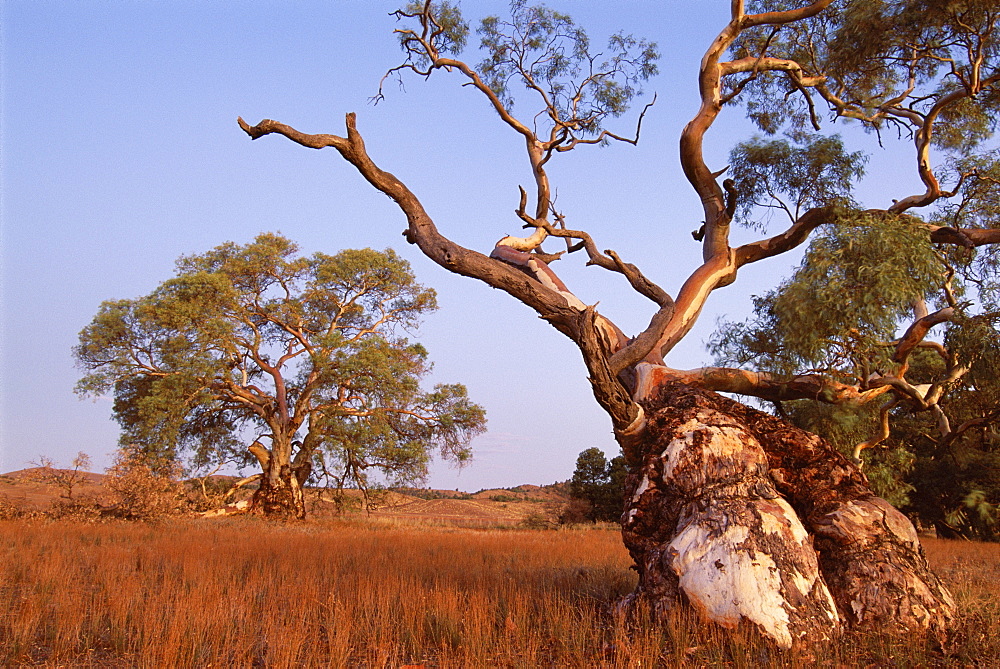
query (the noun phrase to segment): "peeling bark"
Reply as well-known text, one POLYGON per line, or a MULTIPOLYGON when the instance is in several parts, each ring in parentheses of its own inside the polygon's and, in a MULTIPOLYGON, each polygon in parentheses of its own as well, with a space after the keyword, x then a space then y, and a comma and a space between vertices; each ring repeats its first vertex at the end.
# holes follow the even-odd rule
POLYGON ((260 481, 260 485, 251 500, 251 512, 269 517, 304 519, 306 514, 303 487, 288 465, 284 465, 271 472, 266 472, 260 481))
POLYGON ((277 447, 269 451, 258 440, 247 449, 258 459, 263 471, 259 479, 259 487, 250 500, 250 512, 269 517, 305 519, 306 511, 303 487, 309 476, 310 466, 289 462, 290 446, 277 447))
POLYGON ((825 441, 763 413, 712 393, 674 384, 661 387, 659 394, 643 403, 648 420, 642 460, 629 476, 622 535, 639 570, 640 584, 630 599, 647 598, 661 611, 685 600, 716 623, 731 627, 745 619, 785 648, 799 639, 823 639, 835 634, 840 625, 902 631, 926 631, 942 638, 954 616, 954 603, 950 594, 929 569, 912 524, 892 506, 872 494, 861 471, 825 441))
POLYGON ((622 519, 624 540, 638 568, 641 582, 629 601, 647 599, 658 614, 683 603, 690 604, 708 620, 732 628, 744 621, 753 624, 784 648, 798 641, 829 638, 839 630, 840 619, 833 599, 822 578, 813 542, 791 506, 779 496, 768 476, 768 457, 749 429, 725 414, 709 406, 674 407, 666 396, 665 401, 646 403, 648 439, 642 464, 630 474, 627 484, 626 510, 622 519))

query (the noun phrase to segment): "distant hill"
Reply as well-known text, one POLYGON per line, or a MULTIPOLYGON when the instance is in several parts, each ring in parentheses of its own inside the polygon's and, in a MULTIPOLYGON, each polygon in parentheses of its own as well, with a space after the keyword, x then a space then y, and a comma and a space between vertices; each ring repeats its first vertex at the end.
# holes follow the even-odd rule
MULTIPOLYGON (((569 498, 568 487, 564 482, 545 486, 523 485, 512 488, 486 489, 473 493, 451 490, 401 488, 382 492, 375 496, 376 508, 368 512, 372 517, 409 521, 476 526, 519 525, 525 523, 538 526, 555 522, 569 498)), ((53 472, 71 475, 73 470, 50 470, 34 467, 0 475, 0 503, 5 501, 25 512, 41 512, 49 510, 53 503, 66 498, 67 488, 53 482, 53 472)), ((106 475, 89 472, 77 472, 72 490, 73 499, 90 499, 102 504, 108 504, 108 491, 103 487, 106 475)), ((345 508, 326 500, 329 496, 324 490, 308 489, 311 514, 315 517, 331 516, 345 508)), ((346 513, 363 513, 361 491, 347 490, 342 495, 349 509, 346 513)), ((212 488, 219 490, 236 481, 236 477, 212 476, 212 488)), ((196 479, 191 482, 191 495, 199 495, 200 487, 196 479)), ((240 496, 246 498, 250 491, 245 489, 240 496)))
MULTIPOLYGON (((18 508, 28 511, 41 511, 50 508, 53 501, 65 496, 68 492, 65 488, 50 482, 45 467, 34 467, 19 470, 0 475, 0 499, 5 499, 18 508)), ((77 498, 90 498, 102 501, 107 494, 102 484, 106 475, 90 472, 75 472, 79 482, 72 487, 72 497, 77 498)), ((72 470, 54 470, 69 475, 73 474, 72 470)))

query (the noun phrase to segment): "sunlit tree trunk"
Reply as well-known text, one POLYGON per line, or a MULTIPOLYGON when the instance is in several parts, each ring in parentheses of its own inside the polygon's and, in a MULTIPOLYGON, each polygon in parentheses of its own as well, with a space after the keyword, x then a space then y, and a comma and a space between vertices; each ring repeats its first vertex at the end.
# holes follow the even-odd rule
POLYGON ((872 494, 862 473, 821 439, 721 396, 677 384, 664 386, 644 404, 647 428, 641 441, 629 444, 634 466, 626 484, 625 512, 622 517, 623 537, 639 571, 639 585, 626 603, 646 601, 659 613, 688 604, 714 622, 730 628, 748 621, 782 646, 834 636, 844 626, 902 630, 923 630, 942 635, 953 617, 954 605, 950 595, 928 568, 912 525, 900 512, 872 494))
POLYGON ((271 449, 267 449, 257 441, 248 449, 257 459, 262 469, 259 485, 251 500, 250 511, 265 516, 304 519, 306 515, 306 508, 304 494, 304 485, 309 475, 308 468, 293 463, 291 456, 291 440, 276 440, 271 449))

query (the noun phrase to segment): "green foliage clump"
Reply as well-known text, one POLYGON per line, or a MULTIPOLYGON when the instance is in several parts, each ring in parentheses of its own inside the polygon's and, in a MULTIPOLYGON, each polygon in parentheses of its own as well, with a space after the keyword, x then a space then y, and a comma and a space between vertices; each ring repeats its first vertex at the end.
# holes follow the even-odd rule
POLYGON ((475 69, 449 57, 458 54, 466 45, 469 29, 457 6, 449 2, 420 2, 415 0, 394 14, 411 22, 396 30, 406 59, 403 64, 390 70, 390 75, 406 69, 427 77, 434 69, 459 69, 483 92, 508 124, 523 132, 531 132, 514 119, 515 89, 523 86, 541 106, 532 113, 535 137, 549 136, 552 151, 565 151, 580 143, 605 143, 610 137, 619 138, 605 131, 604 121, 623 115, 635 97, 643 93, 639 85, 657 73, 658 52, 655 44, 621 33, 611 35, 604 50, 595 52, 585 31, 568 15, 541 5, 528 5, 525 0, 512 0, 509 17, 490 16, 483 19, 477 31, 481 39, 480 48, 486 55, 475 69))
POLYGON ((569 486, 571 498, 579 504, 569 506, 571 515, 580 515, 584 519, 594 522, 600 521, 617 522, 622 514, 624 502, 624 487, 627 468, 624 456, 618 455, 609 462, 602 451, 595 446, 580 453, 569 486))
MULTIPOLYGON (((463 51, 467 43, 469 31, 468 23, 463 18, 459 4, 446 1, 429 3, 425 0, 413 0, 396 13, 397 18, 411 18, 420 16, 427 10, 427 15, 431 17, 425 37, 432 41, 438 52, 443 55, 458 55, 463 51)), ((404 52, 411 54, 419 49, 413 44, 417 36, 406 30, 396 30, 400 45, 404 52)), ((423 69, 430 65, 429 61, 425 56, 420 64, 423 69)))
MULTIPOLYGON (((962 0, 956 3, 933 0, 835 0, 819 15, 809 20, 788 23, 777 28, 764 26, 744 31, 731 48, 734 58, 755 58, 765 51, 771 57, 791 60, 801 66, 799 77, 823 77, 821 95, 810 94, 783 72, 763 72, 740 84, 728 83, 730 91, 739 85, 748 116, 764 133, 775 134, 786 128, 795 131, 819 125, 818 97, 822 97, 837 117, 846 114, 874 132, 907 127, 905 113, 895 113, 895 108, 926 114, 937 100, 956 90, 974 90, 995 69, 1000 53, 995 28, 997 13, 995 0, 962 0)), ((1000 110, 1000 91, 994 86, 942 109, 932 141, 941 149, 966 153, 987 140, 995 129, 1000 110)), ((781 11, 796 8, 798 4, 784 0, 755 0, 747 3, 747 12, 781 11)))
POLYGON ((587 137, 599 134, 604 118, 621 116, 627 110, 632 99, 643 91, 637 86, 657 72, 656 60, 660 57, 655 44, 620 33, 611 36, 605 50, 598 54, 591 53, 590 39, 582 28, 575 24, 570 16, 541 5, 531 7, 523 0, 515 0, 511 5, 511 16, 509 20, 494 16, 484 18, 480 26, 481 46, 487 55, 477 68, 490 88, 509 110, 515 104, 510 82, 517 82, 541 96, 553 120, 563 120, 574 124, 574 130, 587 137))
POLYGON ((852 205, 849 195, 851 184, 863 176, 866 158, 861 152, 847 153, 839 136, 834 135, 803 139, 796 143, 755 137, 734 147, 730 154, 730 165, 738 195, 735 219, 750 227, 764 227, 763 223, 754 221, 753 217, 759 210, 784 212, 791 221, 797 220, 804 211, 813 207, 832 207, 845 208, 852 205))
POLYGON ((814 237, 794 274, 775 289, 754 298, 755 317, 749 322, 722 324, 709 346, 719 360, 739 365, 752 363, 758 367, 782 373, 820 370, 853 381, 884 365, 892 350, 885 343, 894 339, 900 323, 911 312, 913 303, 928 296, 943 283, 945 268, 925 233, 915 225, 890 216, 845 213, 838 223, 827 227, 814 237))
POLYGON ((422 315, 436 309, 436 294, 416 282, 408 263, 392 251, 354 250, 300 257, 295 243, 277 234, 261 234, 251 244, 226 243, 206 253, 178 259, 176 275, 142 298, 104 302, 94 320, 82 332, 74 354, 87 373, 76 387, 82 395, 114 394, 114 415, 122 428, 121 443, 172 463, 185 455, 193 467, 253 463, 247 448, 253 443, 266 456, 254 455, 266 475, 272 466, 304 483, 310 474, 334 480, 337 486, 368 487, 371 472, 379 471, 391 482, 416 481, 425 475, 431 449, 460 464, 470 458, 469 440, 485 428, 485 414, 460 384, 441 384, 426 392, 419 383, 430 368, 425 348, 407 337, 419 324, 422 315))

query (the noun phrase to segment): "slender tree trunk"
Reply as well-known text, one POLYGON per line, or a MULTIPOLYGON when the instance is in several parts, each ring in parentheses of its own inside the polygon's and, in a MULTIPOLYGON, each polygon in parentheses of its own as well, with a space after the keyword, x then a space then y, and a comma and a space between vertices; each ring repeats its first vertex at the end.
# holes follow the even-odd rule
POLYGON ((767 415, 712 393, 670 384, 644 405, 648 428, 627 483, 622 535, 641 577, 628 603, 647 600, 658 613, 687 602, 713 622, 732 628, 745 620, 786 648, 798 641, 833 637, 843 625, 928 631, 941 635, 954 615, 952 597, 928 568, 912 525, 903 515, 872 494, 862 473, 821 439, 767 415))

